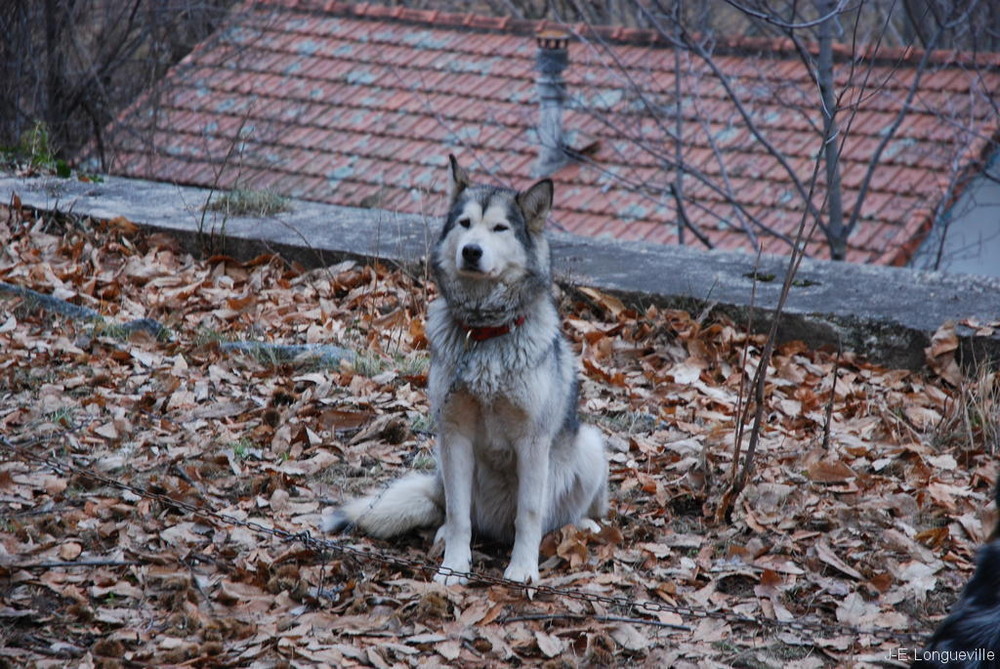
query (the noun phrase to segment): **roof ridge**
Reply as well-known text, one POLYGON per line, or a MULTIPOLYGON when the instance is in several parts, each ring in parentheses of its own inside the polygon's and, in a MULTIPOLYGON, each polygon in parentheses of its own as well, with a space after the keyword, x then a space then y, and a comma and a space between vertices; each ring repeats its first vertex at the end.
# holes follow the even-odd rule
MULTIPOLYGON (((509 16, 497 17, 467 12, 463 13, 416 9, 341 0, 248 0, 249 7, 279 6, 291 10, 332 14, 372 20, 386 20, 444 28, 461 28, 522 34, 533 34, 547 29, 560 28, 566 30, 579 39, 597 39, 617 44, 667 47, 673 44, 657 30, 605 25, 593 25, 581 22, 569 24, 547 19, 517 19, 509 16)), ((716 37, 714 44, 724 50, 716 55, 798 55, 798 50, 790 38, 721 35, 716 37)), ((854 59, 871 61, 875 64, 918 64, 926 51, 912 46, 898 47, 881 47, 876 44, 858 47, 858 54, 847 44, 834 43, 834 59, 845 61, 854 59)), ((930 52, 928 62, 940 66, 976 66, 1000 69, 1000 52, 971 52, 956 50, 935 50, 930 52)), ((818 43, 807 43, 806 48, 811 51, 818 49, 818 43)))

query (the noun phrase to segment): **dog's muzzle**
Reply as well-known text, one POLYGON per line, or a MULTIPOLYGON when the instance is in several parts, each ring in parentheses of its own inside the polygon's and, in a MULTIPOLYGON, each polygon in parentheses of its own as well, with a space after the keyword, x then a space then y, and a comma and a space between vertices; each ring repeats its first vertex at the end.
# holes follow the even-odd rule
POLYGON ((462 248, 461 253, 463 264, 463 269, 474 271, 479 271, 479 264, 483 254, 483 249, 477 244, 468 244, 462 248))

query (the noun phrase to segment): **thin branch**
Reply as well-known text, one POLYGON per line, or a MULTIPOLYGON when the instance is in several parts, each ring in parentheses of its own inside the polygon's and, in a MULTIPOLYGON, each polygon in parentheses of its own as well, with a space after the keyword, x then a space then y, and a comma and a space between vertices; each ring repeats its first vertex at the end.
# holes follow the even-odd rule
POLYGON ((746 396, 747 389, 746 376, 746 367, 749 355, 750 341, 749 334, 753 332, 754 313, 755 309, 758 283, 757 273, 762 253, 758 252, 755 257, 748 315, 748 321, 746 327, 747 335, 741 353, 739 374, 740 378, 735 415, 737 416, 737 423, 734 438, 733 460, 732 474, 730 483, 731 488, 735 488, 738 470, 735 465, 740 459, 744 433, 750 406, 746 396))
MULTIPOLYGON (((675 190, 673 194, 677 207, 678 220, 681 224, 680 229, 686 228, 690 230, 709 250, 714 246, 709 238, 702 233, 693 223, 688 216, 681 193, 675 190)), ((676 185, 671 183, 670 188, 675 189, 676 185)))
MULTIPOLYGON (((682 69, 681 64, 680 51, 676 47, 673 51, 674 59, 674 77, 675 119, 674 156, 676 163, 681 165, 684 161, 683 154, 683 124, 684 118, 681 112, 681 101, 682 97, 681 80, 682 69)), ((683 184, 684 170, 676 170, 674 186, 675 190, 673 194, 677 203, 679 217, 677 229, 679 244, 684 246, 684 231, 687 224, 686 217, 681 200, 683 196, 683 184)), ((679 3, 674 3, 675 21, 677 21, 676 14, 679 10, 679 3)))
MULTIPOLYGON (((577 105, 581 110, 589 112, 591 118, 599 122, 615 136, 626 138, 665 167, 691 176, 721 198, 728 205, 732 208, 744 231, 757 249, 758 244, 750 224, 783 241, 790 246, 794 243, 787 235, 767 225, 751 214, 737 198, 718 146, 699 114, 695 115, 706 135, 709 146, 720 167, 722 179, 722 186, 716 179, 689 163, 656 148, 640 136, 634 136, 625 128, 614 122, 609 114, 597 114, 584 105, 577 105)), ((651 119, 664 136, 672 138, 676 144, 682 144, 682 138, 663 124, 663 115, 658 107, 646 94, 643 87, 632 76, 629 70, 619 59, 615 51, 595 32, 599 42, 592 42, 583 34, 578 35, 581 42, 590 46, 611 58, 615 64, 614 74, 624 82, 630 92, 634 94, 647 113, 645 117, 651 119)), ((633 184, 628 178, 603 168, 594 161, 587 161, 590 166, 618 182, 627 185, 636 193, 651 189, 651 184, 633 184)), ((697 202, 693 202, 695 206, 722 222, 730 224, 729 220, 697 202)), ((676 53, 683 49, 682 45, 668 36, 662 26, 657 26, 656 31, 672 42, 676 53)), ((662 192, 668 192, 675 198, 684 194, 669 187, 656 187, 662 192)), ((694 224, 688 216, 686 221, 682 218, 678 221, 694 232, 694 224)), ((675 100, 676 115, 681 119, 680 100, 679 96, 675 100)), ((696 232, 696 236, 704 243, 704 236, 696 232)), ((631 162, 627 157, 621 156, 624 161, 631 162)))
POLYGON ((774 16, 773 14, 753 9, 733 0, 723 0, 728 4, 747 15, 784 30, 799 30, 809 28, 820 25, 844 12, 847 4, 847 0, 839 0, 834 8, 824 15, 816 19, 797 23, 786 22, 774 16))
POLYGON ((496 622, 500 624, 506 624, 515 622, 536 621, 571 620, 589 622, 593 621, 600 622, 620 622, 686 631, 692 631, 691 627, 684 625, 640 618, 609 615, 597 615, 550 613, 530 614, 498 618, 496 622))
POLYGON ((822 448, 826 451, 829 452, 833 407, 836 396, 836 388, 842 352, 842 347, 839 341, 832 376, 832 382, 830 398, 826 408, 824 423, 822 448))
POLYGON ((978 0, 974 0, 964 14, 949 23, 942 22, 927 48, 922 55, 906 97, 899 111, 888 129, 884 134, 869 163, 855 202, 850 219, 844 230, 845 237, 849 236, 854 229, 860 217, 862 205, 867 195, 876 168, 879 164, 882 154, 911 109, 923 75, 936 44, 947 28, 957 23, 978 5, 978 0))
POLYGON ((26 570, 35 569, 50 569, 92 567, 103 567, 110 566, 114 567, 123 566, 139 566, 147 563, 147 562, 136 560, 128 560, 94 559, 92 560, 66 561, 54 561, 34 563, 16 563, 8 566, 9 569, 22 569, 26 570))
POLYGON ((766 151, 770 155, 778 162, 788 175, 793 185, 802 198, 806 210, 813 218, 817 225, 825 231, 821 213, 812 202, 805 187, 783 153, 778 150, 762 133, 739 98, 728 77, 722 71, 714 59, 697 40, 693 39, 682 23, 678 28, 681 39, 685 46, 699 57, 711 70, 713 74, 725 90, 727 95, 746 125, 747 129, 766 151))
MULTIPOLYGON (((754 463, 754 458, 763 428, 763 420, 765 405, 765 389, 768 367, 777 342, 778 330, 782 314, 796 274, 804 256, 806 246, 815 231, 818 221, 814 221, 808 233, 804 235, 808 213, 804 211, 797 230, 796 242, 789 257, 787 268, 777 303, 774 309, 771 323, 765 345, 760 357, 753 384, 756 405, 753 425, 751 429, 749 442, 741 468, 737 460, 732 463, 733 468, 740 467, 739 474, 735 476, 729 489, 723 494, 715 514, 716 522, 731 522, 731 516, 734 503, 745 487, 754 463)), ((815 190, 822 161, 817 157, 810 181, 808 194, 810 201, 815 190)))

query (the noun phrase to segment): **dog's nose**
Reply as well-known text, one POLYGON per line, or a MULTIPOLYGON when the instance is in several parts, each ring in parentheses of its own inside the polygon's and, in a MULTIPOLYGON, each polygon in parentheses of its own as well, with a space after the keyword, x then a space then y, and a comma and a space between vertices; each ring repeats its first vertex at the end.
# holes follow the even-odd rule
POLYGON ((479 261, 483 254, 483 249, 478 245, 474 244, 470 244, 462 247, 462 255, 463 259, 466 263, 473 264, 479 261))

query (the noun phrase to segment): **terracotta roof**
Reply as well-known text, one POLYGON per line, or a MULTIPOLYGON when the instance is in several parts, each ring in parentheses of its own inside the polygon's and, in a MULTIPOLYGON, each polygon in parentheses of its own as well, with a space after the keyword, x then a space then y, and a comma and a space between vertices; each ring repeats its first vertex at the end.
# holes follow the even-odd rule
MULTIPOLYGON (((185 58, 160 84, 123 113, 106 140, 111 173, 189 184, 270 188, 303 199, 437 215, 443 207, 446 155, 453 151, 475 176, 518 187, 528 185, 537 156, 537 104, 534 34, 546 24, 497 18, 311 0, 273 0, 248 3, 234 10, 229 24, 185 58)), ((680 56, 683 157, 693 171, 684 177, 684 210, 716 248, 753 250, 753 241, 740 221, 752 217, 767 227, 752 230, 764 252, 786 253, 804 207, 788 169, 808 188, 821 138, 817 90, 791 45, 771 40, 736 39, 716 45, 714 60, 762 134, 754 136, 715 74, 697 57, 680 56), (785 166, 767 152, 764 140, 785 155, 785 166), (733 191, 738 207, 726 201, 726 189, 733 191)), ((669 189, 675 174, 663 165, 674 158, 675 55, 644 31, 566 26, 573 33, 565 75, 570 100, 563 121, 572 145, 593 152, 551 175, 556 182, 555 225, 574 233, 677 244, 677 213, 669 189), (646 112, 652 106, 666 110, 660 122, 646 112), (625 68, 608 67, 610 53, 625 68)), ((931 212, 945 195, 949 175, 982 159, 999 126, 990 96, 1000 89, 1000 62, 994 54, 983 68, 983 55, 931 53, 907 115, 885 148, 849 245, 848 260, 892 264, 905 262, 930 224, 931 212)), ((842 58, 836 68, 842 103, 854 106, 840 115, 846 210, 856 200, 869 159, 905 101, 923 53, 910 50, 882 50, 872 60, 842 58)), ((825 243, 814 242, 810 254, 827 256, 825 243)), ((822 202, 823 174, 814 201, 822 202)))

